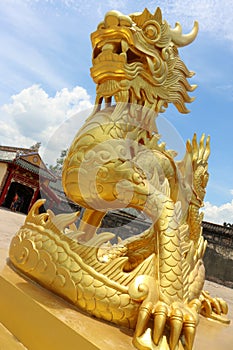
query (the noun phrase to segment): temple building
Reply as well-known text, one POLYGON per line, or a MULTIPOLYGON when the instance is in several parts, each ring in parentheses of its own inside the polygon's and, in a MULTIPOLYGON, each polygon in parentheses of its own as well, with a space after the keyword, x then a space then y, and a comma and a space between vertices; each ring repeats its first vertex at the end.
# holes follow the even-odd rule
POLYGON ((57 194, 49 187, 50 182, 56 182, 56 178, 47 168, 38 152, 38 148, 24 148, 5 146, 0 146, 0 205, 9 209, 27 214, 29 210, 36 200, 42 197, 46 199, 46 206, 52 209, 55 206, 59 206, 61 200, 57 194))

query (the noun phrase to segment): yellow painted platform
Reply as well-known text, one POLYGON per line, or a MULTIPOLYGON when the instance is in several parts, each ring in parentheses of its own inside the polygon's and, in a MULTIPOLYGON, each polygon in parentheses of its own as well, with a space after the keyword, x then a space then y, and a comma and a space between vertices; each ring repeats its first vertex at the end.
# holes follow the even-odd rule
POLYGON ((135 349, 131 343, 132 339, 127 330, 123 330, 106 323, 90 317, 82 313, 60 298, 39 286, 25 279, 14 272, 9 266, 5 266, 0 275, 0 322, 13 334, 30 350, 71 350, 75 349, 86 350, 126 350, 135 349))
MULTIPOLYGON (((75 349, 86 350, 126 350, 135 349, 131 342, 132 338, 130 332, 124 329, 120 329, 116 327, 88 316, 75 308, 59 297, 15 273, 9 266, 5 265, 0 274, 0 321, 28 350, 71 350, 75 349)), ((207 320, 201 317, 200 323, 198 327, 194 350, 220 349, 231 350, 233 342, 233 324, 228 326, 212 321, 207 320)), ((208 289, 216 289, 218 295, 225 297, 230 305, 230 316, 232 319, 232 301, 233 291, 221 286, 215 285, 216 286, 208 289)), ((23 346, 17 342, 17 347, 10 347, 10 343, 2 347, 0 336, 0 350, 20 350, 23 346)), ((7 342, 11 340, 9 334, 7 340, 7 342)))
POLYGON ((13 335, 0 323, 0 349, 3 350, 27 350, 26 347, 21 344, 17 338, 13 335))
MULTIPOLYGON (((131 342, 132 338, 128 331, 116 327, 88 316, 84 314, 57 296, 44 289, 38 285, 18 275, 6 265, 6 261, 8 254, 8 248, 10 240, 24 220, 23 216, 0 209, 0 323, 0 350, 105 350, 135 350, 131 342)), ((201 317, 197 332, 193 350, 233 350, 233 322, 228 326, 212 321, 207 320, 201 317)), ((210 292, 212 296, 218 296, 223 298, 229 303, 229 318, 233 320, 233 290, 207 281, 206 280, 205 287, 210 292)))

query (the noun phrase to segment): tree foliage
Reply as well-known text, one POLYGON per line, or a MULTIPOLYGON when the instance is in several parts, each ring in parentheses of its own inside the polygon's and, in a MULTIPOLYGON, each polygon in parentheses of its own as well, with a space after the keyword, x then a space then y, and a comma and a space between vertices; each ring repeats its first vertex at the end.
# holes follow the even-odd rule
POLYGON ((51 165, 50 164, 49 169, 54 172, 59 173, 61 172, 65 157, 66 157, 68 150, 69 149, 65 149, 61 151, 60 156, 61 157, 57 158, 56 163, 55 165, 51 165))
POLYGON ((30 149, 36 151, 37 153, 41 145, 41 142, 37 142, 31 146, 30 149))

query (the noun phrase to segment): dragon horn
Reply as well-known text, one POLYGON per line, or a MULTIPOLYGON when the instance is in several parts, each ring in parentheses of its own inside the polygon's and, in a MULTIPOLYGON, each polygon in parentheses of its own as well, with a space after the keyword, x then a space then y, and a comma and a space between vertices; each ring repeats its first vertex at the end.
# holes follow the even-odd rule
POLYGON ((170 27, 170 32, 171 38, 174 44, 178 46, 176 47, 181 47, 189 45, 190 43, 194 41, 197 35, 199 26, 197 21, 195 21, 194 24, 193 28, 190 33, 186 34, 182 34, 182 28, 180 24, 180 23, 177 22, 174 29, 171 29, 170 27))

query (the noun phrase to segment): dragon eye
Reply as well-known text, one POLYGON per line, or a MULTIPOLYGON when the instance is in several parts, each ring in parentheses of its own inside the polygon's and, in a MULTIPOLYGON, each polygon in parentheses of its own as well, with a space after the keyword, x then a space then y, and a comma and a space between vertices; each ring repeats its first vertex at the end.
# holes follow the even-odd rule
POLYGON ((157 28, 153 25, 148 25, 145 29, 145 33, 147 36, 148 37, 153 40, 154 39, 157 37, 157 28))
POLYGON ((159 40, 161 33, 161 28, 158 22, 154 21, 147 21, 144 25, 142 29, 143 29, 143 33, 145 38, 148 42, 155 42, 159 40))

